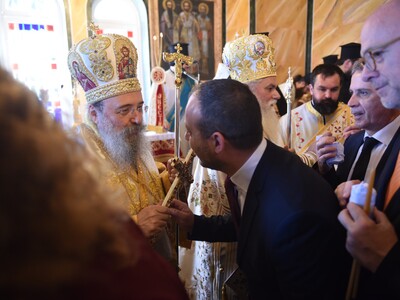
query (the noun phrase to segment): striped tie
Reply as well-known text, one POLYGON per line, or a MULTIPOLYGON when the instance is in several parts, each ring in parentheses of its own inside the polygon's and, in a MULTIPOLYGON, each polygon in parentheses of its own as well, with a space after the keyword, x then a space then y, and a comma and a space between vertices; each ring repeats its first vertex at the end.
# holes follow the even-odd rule
POLYGON ((391 178, 389 182, 388 188, 386 193, 385 204, 384 208, 386 208, 393 196, 399 188, 400 186, 400 152, 399 152, 396 163, 395 168, 392 174, 391 178))

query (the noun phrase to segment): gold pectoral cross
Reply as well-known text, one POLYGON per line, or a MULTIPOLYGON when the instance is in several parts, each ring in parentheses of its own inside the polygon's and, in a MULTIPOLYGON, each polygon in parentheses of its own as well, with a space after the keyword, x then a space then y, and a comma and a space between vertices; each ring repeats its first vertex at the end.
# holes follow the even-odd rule
POLYGON ((174 48, 178 51, 175 53, 171 53, 163 52, 163 60, 169 63, 174 62, 175 62, 175 84, 176 88, 180 89, 182 82, 182 63, 185 63, 190 66, 193 62, 193 58, 189 56, 187 56, 179 52, 183 49, 179 43, 174 48))

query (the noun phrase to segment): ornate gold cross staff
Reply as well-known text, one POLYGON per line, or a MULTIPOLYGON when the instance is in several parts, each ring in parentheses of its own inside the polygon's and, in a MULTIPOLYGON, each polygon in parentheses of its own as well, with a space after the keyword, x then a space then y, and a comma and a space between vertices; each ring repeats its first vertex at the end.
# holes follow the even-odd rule
POLYGON ((291 75, 291 69, 289 66, 288 71, 288 79, 286 80, 285 87, 285 94, 284 96, 286 100, 287 106, 287 113, 288 119, 287 117, 288 122, 287 129, 288 143, 287 147, 291 148, 291 105, 294 100, 295 94, 295 90, 293 82, 293 79, 291 75))
MULTIPOLYGON (((190 66, 193 62, 193 58, 185 55, 181 53, 182 49, 181 45, 178 42, 175 48, 178 51, 175 53, 169 53, 163 52, 163 60, 169 63, 175 62, 175 123, 174 127, 175 131, 175 147, 174 152, 176 160, 179 160, 180 154, 180 133, 179 135, 180 127, 180 91, 182 83, 182 64, 185 63, 190 66)), ((179 188, 181 184, 188 180, 190 181, 190 177, 188 177, 190 162, 193 158, 192 152, 193 153, 192 149, 190 149, 188 154, 185 159, 185 163, 180 167, 182 167, 169 190, 162 204, 164 206, 169 206, 172 196, 178 193, 179 188)), ((176 230, 176 241, 177 263, 177 267, 179 270, 179 242, 180 238, 179 229, 177 225, 176 230)))
POLYGON ((175 88, 176 86, 175 93, 175 148, 174 152, 176 157, 180 157, 180 137, 179 133, 180 109, 180 91, 182 83, 182 64, 185 63, 190 66, 193 62, 193 58, 185 55, 181 53, 182 49, 181 45, 178 43, 174 48, 178 51, 175 53, 169 53, 163 52, 163 60, 169 63, 171 62, 175 62, 175 88))

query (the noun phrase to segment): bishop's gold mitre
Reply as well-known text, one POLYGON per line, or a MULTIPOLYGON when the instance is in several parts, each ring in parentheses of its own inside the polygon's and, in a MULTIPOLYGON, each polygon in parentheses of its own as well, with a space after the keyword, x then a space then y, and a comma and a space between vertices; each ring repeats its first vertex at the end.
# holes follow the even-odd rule
POLYGON ((112 97, 127 93, 141 90, 140 84, 137 78, 137 65, 138 59, 137 50, 133 43, 126 37, 116 34, 101 34, 90 37, 84 39, 75 45, 70 51, 68 57, 68 64, 71 74, 81 85, 85 92, 87 103, 92 104, 103 100, 112 97))
POLYGON ((276 76, 276 67, 274 55, 274 50, 271 39, 267 36, 263 34, 255 34, 239 38, 226 44, 223 51, 223 62, 229 69, 231 78, 239 81, 243 83, 271 76, 276 76))

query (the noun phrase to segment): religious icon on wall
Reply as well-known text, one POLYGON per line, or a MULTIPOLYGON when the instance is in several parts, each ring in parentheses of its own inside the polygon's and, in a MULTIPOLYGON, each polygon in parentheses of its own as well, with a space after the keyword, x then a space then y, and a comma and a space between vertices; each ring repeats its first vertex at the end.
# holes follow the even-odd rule
MULTIPOLYGON (((158 0, 158 30, 163 36, 163 51, 168 51, 170 45, 179 42, 184 43, 188 43, 189 51, 189 56, 193 57, 195 63, 192 68, 192 71, 200 74, 201 80, 207 80, 213 78, 215 71, 215 47, 214 36, 215 26, 214 22, 215 6, 215 1, 181 0, 158 0)), ((161 65, 167 70, 168 64, 164 63, 161 65)))

